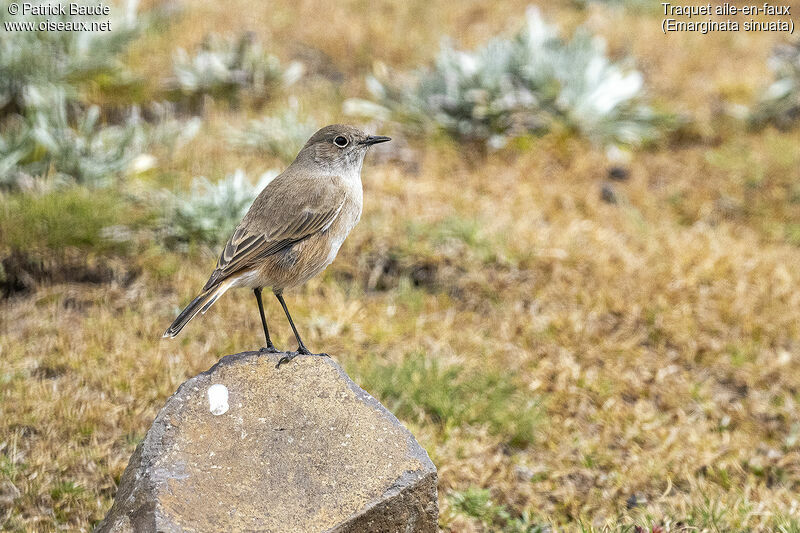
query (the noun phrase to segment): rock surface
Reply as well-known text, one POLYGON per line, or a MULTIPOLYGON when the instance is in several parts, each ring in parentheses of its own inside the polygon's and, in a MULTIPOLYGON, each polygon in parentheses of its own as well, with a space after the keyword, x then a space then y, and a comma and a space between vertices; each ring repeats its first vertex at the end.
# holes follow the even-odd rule
POLYGON ((265 532, 436 532, 438 512, 435 468, 425 451, 392 414, 367 393, 355 385, 335 362, 325 357, 300 356, 276 370, 275 365, 281 355, 247 352, 225 357, 211 369, 185 382, 165 405, 129 461, 112 507, 96 532, 260 531, 265 532))

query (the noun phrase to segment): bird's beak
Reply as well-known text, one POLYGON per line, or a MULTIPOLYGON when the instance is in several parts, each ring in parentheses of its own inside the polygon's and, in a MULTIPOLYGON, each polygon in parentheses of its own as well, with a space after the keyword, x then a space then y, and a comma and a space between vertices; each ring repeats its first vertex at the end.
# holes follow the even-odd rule
POLYGON ((369 146, 374 144, 386 142, 391 140, 391 137, 381 136, 369 136, 359 143, 369 146))

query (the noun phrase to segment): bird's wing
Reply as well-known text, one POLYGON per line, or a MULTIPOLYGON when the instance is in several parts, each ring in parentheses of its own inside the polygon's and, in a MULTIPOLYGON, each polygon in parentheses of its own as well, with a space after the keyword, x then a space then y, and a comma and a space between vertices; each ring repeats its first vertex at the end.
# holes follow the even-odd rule
POLYGON ((311 236, 327 228, 337 217, 345 202, 346 190, 341 179, 337 177, 324 177, 300 176, 296 175, 278 176, 260 194, 225 246, 220 256, 215 270, 203 289, 207 290, 227 278, 251 267, 261 260, 311 236))

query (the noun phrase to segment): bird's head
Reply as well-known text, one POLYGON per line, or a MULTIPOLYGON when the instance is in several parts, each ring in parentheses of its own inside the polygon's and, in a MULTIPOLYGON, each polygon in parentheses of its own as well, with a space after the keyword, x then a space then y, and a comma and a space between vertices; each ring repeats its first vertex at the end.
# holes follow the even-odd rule
POLYGON ((295 163, 314 164, 332 172, 346 172, 352 170, 360 170, 365 154, 370 146, 391 140, 389 137, 368 135, 354 126, 339 124, 333 124, 319 130, 309 139, 296 158, 295 163))

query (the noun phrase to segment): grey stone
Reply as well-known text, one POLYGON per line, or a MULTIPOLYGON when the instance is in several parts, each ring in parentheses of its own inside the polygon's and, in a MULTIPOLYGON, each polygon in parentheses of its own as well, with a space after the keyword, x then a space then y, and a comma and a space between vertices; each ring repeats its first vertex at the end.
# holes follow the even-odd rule
POLYGON ((327 357, 302 356, 276 369, 275 364, 282 354, 247 352, 224 357, 211 369, 185 382, 164 406, 128 464, 109 513, 95 530, 99 532, 225 532, 246 531, 275 532, 436 532, 438 513, 435 466, 407 429, 374 398, 354 384, 337 364, 327 357), (218 383, 228 390, 228 406, 211 404, 208 389, 218 383))

